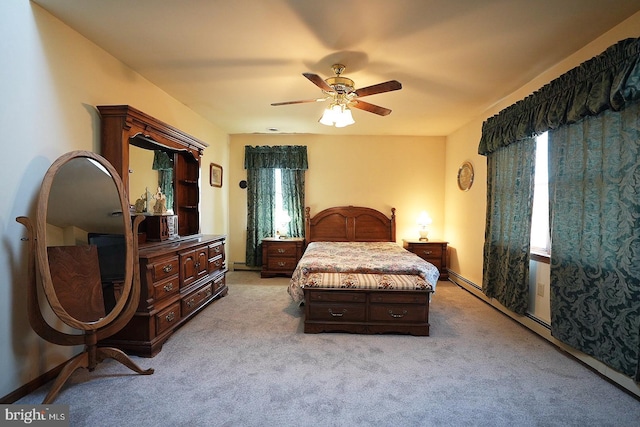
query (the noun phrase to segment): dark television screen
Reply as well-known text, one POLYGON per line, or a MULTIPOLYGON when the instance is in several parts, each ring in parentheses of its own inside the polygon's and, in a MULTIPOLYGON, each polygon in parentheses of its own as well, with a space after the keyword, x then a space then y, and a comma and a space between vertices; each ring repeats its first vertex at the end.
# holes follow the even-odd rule
POLYGON ((124 235, 114 234, 88 233, 88 243, 97 246, 101 278, 102 282, 111 282, 124 280, 125 270, 126 248, 124 235))

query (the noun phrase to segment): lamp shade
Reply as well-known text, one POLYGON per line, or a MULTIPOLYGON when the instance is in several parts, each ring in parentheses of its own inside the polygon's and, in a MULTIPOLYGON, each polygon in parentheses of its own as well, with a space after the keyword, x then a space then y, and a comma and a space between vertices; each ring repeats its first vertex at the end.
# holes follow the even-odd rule
POLYGON ((319 121, 323 125, 339 127, 344 127, 355 123, 350 110, 346 105, 334 103, 327 108, 324 112, 322 116, 319 121))
POLYGON ((417 224, 421 226, 426 226, 431 224, 432 223, 432 219, 431 218, 426 211, 422 211, 419 216, 417 220, 417 224))

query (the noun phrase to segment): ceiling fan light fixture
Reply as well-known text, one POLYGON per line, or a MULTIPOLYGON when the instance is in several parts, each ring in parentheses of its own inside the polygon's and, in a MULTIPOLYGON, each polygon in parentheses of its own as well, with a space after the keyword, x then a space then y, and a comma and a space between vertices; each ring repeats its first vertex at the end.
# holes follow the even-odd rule
POLYGON ((340 128, 348 126, 355 123, 355 122, 352 116, 351 111, 348 107, 345 106, 342 112, 338 115, 336 120, 335 123, 335 127, 340 128))
POLYGON ((318 122, 324 125, 339 127, 344 127, 355 123, 350 110, 346 105, 336 104, 338 103, 333 103, 325 110, 322 116, 318 122))

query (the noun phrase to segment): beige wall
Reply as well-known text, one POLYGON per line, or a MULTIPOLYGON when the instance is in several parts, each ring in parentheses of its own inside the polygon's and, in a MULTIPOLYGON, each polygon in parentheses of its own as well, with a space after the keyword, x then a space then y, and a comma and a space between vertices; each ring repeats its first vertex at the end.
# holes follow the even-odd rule
POLYGON ((640 36, 640 13, 637 13, 585 47, 542 74, 531 82, 486 110, 480 117, 447 136, 445 183, 445 238, 451 242, 450 269, 477 285, 482 285, 482 256, 484 237, 484 227, 486 204, 486 158, 477 154, 483 121, 530 94, 557 77, 587 60, 601 53, 607 48, 622 39, 640 36), (473 163, 476 175, 473 187, 467 192, 462 192, 457 189, 456 179, 458 167, 465 160, 469 160, 473 163))
POLYGON ((310 207, 312 215, 323 209, 334 206, 349 205, 372 207, 389 215, 392 207, 396 207, 397 227, 397 240, 418 237, 416 220, 421 210, 426 210, 433 219, 430 236, 432 240, 444 238, 444 205, 445 137, 341 136, 298 135, 231 135, 230 166, 230 195, 229 260, 233 262, 245 262, 246 221, 246 190, 239 189, 238 182, 247 177, 244 168, 244 145, 307 145, 309 167, 306 176, 306 205, 310 207))
POLYGON ((210 144, 204 155, 202 203, 202 231, 210 233, 226 233, 228 221, 227 190, 208 187, 208 163, 213 162, 228 167, 228 137, 225 133, 186 107, 42 9, 28 1, 0 1, 0 37, 7 42, 0 44, 0 56, 8 60, 0 70, 0 112, 1 138, 4 155, 0 157, 1 186, 0 191, 0 225, 2 244, 0 255, 0 380, 0 396, 4 396, 68 359, 78 349, 49 345, 31 330, 26 314, 27 244, 20 239, 26 236, 24 227, 16 222, 15 217, 24 215, 35 219, 35 206, 41 181, 47 169, 57 157, 71 150, 99 151, 99 116, 94 106, 106 104, 129 104, 210 144))

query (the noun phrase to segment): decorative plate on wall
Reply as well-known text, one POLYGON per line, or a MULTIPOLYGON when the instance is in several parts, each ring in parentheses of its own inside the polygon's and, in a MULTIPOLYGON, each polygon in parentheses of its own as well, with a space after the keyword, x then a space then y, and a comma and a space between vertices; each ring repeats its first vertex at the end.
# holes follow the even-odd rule
POLYGON ((467 161, 462 163, 459 169, 457 177, 458 187, 463 191, 468 191, 471 187, 473 183, 474 179, 474 171, 473 167, 471 163, 467 161))

